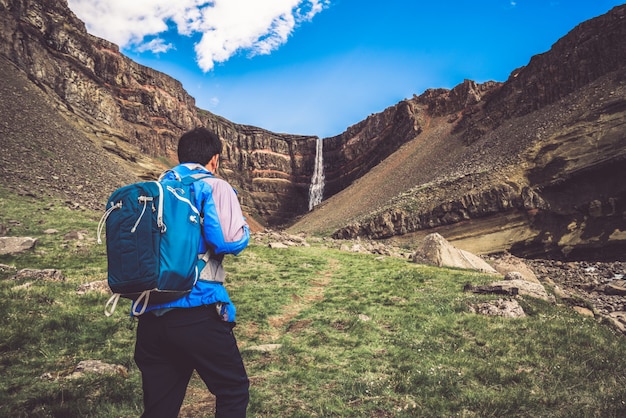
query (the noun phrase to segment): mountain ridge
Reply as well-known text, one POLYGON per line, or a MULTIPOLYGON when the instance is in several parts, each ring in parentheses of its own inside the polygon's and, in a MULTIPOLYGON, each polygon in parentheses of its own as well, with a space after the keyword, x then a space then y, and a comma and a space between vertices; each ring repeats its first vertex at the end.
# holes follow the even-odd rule
MULTIPOLYGON (((620 168, 624 153, 624 76, 626 25, 624 5, 574 28, 548 51, 532 58, 527 66, 514 70, 507 81, 479 83, 467 80, 452 89, 430 89, 369 116, 335 137, 324 138, 325 202, 308 214, 308 188, 314 169, 317 137, 274 133, 261 128, 237 124, 196 107, 194 99, 173 78, 133 62, 122 55, 116 45, 90 35, 62 0, 5 0, 0 3, 0 54, 12 62, 6 82, 19 71, 39 90, 48 103, 82 138, 75 141, 98 148, 101 156, 123 166, 123 172, 146 180, 173 163, 176 138, 185 130, 201 124, 214 129, 224 138, 226 162, 222 173, 238 190, 245 212, 262 227, 289 227, 289 231, 329 235, 345 238, 391 239, 408 246, 429 230, 445 232, 446 238, 479 252, 510 251, 526 256, 548 253, 563 257, 608 246, 619 248, 626 242, 624 174, 620 168), (571 191, 584 184, 580 197, 571 191)), ((9 121, 4 125, 3 148, 14 150, 3 161, 2 174, 8 179, 22 165, 37 164, 19 153, 21 138, 9 121)), ((102 193, 91 196, 93 207, 101 203, 102 197, 125 180, 114 178, 100 182, 102 193)), ((2 97, 8 115, 15 96, 2 97)), ((100 176, 84 167, 86 178, 100 176)))

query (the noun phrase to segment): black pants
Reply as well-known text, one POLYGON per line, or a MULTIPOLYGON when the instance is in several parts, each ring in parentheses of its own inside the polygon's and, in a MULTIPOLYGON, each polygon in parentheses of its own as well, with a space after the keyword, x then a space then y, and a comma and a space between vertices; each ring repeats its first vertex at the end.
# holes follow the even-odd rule
POLYGON ((147 312, 139 317, 134 359, 142 374, 142 382, 144 398, 144 411, 142 418, 177 417, 184 398, 189 381, 195 369, 216 398, 216 417, 245 417, 249 398, 249 382, 235 338, 232 331, 234 324, 221 321, 213 305, 204 307, 175 309, 159 317, 147 312))

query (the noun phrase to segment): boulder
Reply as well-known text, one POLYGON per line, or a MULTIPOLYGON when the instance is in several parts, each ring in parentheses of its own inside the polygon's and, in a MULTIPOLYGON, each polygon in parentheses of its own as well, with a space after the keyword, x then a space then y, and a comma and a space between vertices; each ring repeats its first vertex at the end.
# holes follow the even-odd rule
POLYGON ((14 279, 28 279, 37 280, 60 281, 64 281, 65 278, 61 270, 53 269, 34 269, 26 268, 18 271, 14 277, 14 279))
POLYGON ((512 292, 516 292, 517 295, 524 295, 540 299, 551 302, 554 302, 554 297, 548 294, 544 286, 539 283, 534 283, 518 279, 516 280, 504 280, 491 283, 490 286, 504 291, 509 290, 512 292))
POLYGON ((605 286, 601 289, 605 294, 610 295, 622 296, 626 296, 626 287, 623 280, 617 280, 613 283, 610 283, 605 286))
POLYGON ((615 311, 617 312, 612 312, 610 313, 606 316, 617 329, 621 332, 625 334, 626 334, 626 312, 622 311, 615 311))
POLYGON ((121 365, 105 363, 99 360, 83 360, 76 366, 71 374, 66 378, 71 379, 79 378, 87 374, 101 374, 120 375, 124 377, 128 377, 128 369, 121 365))
POLYGON ((455 247, 446 240, 438 233, 433 233, 426 236, 413 255, 414 262, 428 264, 443 267, 454 267, 474 270, 487 273, 497 273, 497 271, 481 258, 473 254, 455 247))
POLYGON ((0 255, 11 254, 15 254, 23 252, 34 248, 37 242, 37 239, 29 237, 0 237, 0 255))
POLYGON ((496 294, 507 295, 512 297, 521 296, 528 296, 544 300, 555 304, 555 300, 554 296, 548 294, 545 288, 542 284, 529 282, 522 279, 511 279, 493 282, 487 285, 480 285, 476 286, 469 283, 464 286, 464 291, 470 291, 474 293, 485 294, 496 294))
POLYGON ((540 283, 533 270, 521 259, 512 255, 508 254, 503 257, 495 260, 491 264, 497 272, 507 277, 507 274, 515 272, 519 274, 519 278, 534 283, 540 283))
POLYGON ((581 315, 589 317, 595 317, 595 315, 593 311, 587 308, 579 306, 573 306, 573 310, 577 312, 581 315))
POLYGON ((83 284, 79 286, 77 290, 77 294, 81 295, 85 294, 89 292, 97 292, 110 295, 111 291, 109 287, 108 282, 105 278, 105 280, 96 281, 83 284))
POLYGON ((254 351, 264 353, 269 353, 277 350, 281 348, 283 344, 264 344, 262 345, 252 346, 244 348, 242 351, 254 351))
POLYGON ((470 306, 470 312, 491 316, 499 316, 509 318, 516 318, 525 317, 526 315, 522 308, 516 300, 511 300, 499 299, 495 301, 482 303, 470 306))
POLYGON ((9 265, 3 264, 0 263, 0 272, 11 271, 15 271, 16 269, 17 268, 13 265, 9 265))

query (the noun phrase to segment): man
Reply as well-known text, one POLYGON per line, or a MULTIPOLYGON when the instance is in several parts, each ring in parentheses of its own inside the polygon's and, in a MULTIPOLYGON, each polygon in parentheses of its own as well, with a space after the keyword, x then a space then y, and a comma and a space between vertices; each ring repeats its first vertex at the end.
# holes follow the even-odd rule
POLYGON ((195 369, 216 398, 216 417, 245 417, 249 396, 249 382, 233 332, 236 311, 224 287, 225 274, 221 262, 225 254, 238 254, 247 246, 249 239, 249 228, 244 218, 234 189, 224 180, 213 176, 218 170, 222 144, 216 134, 204 128, 196 128, 182 135, 178 144, 178 157, 180 164, 165 174, 166 178, 183 177, 194 174, 211 175, 194 183, 195 204, 203 216, 203 240, 197 252, 207 263, 192 291, 186 296, 175 301, 157 305, 148 305, 145 313, 139 317, 134 359, 141 372, 144 398, 144 418, 177 417, 192 373, 195 369))

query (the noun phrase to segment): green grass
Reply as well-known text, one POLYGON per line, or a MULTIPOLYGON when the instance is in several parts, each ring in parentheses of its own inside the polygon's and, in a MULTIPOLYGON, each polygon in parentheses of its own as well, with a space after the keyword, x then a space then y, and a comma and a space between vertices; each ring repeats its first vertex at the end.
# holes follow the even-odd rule
MULTIPOLYGON (((532 299, 520 300, 528 316, 514 320, 470 314, 468 305, 497 297, 463 292, 464 283, 485 284, 490 277, 466 271, 422 266, 400 259, 344 252, 319 246, 272 249, 263 244, 253 244, 238 257, 226 258, 230 294, 238 309, 237 337, 252 384, 249 417, 626 417, 626 338, 594 319, 578 315, 569 308, 532 299), (279 349, 267 353, 254 350, 255 345, 281 344, 279 349)), ((0 319, 0 417, 135 417, 141 414, 141 378, 132 358, 135 322, 128 318, 129 301, 121 301, 113 318, 104 317, 103 310, 108 295, 98 293, 76 294, 78 285, 106 278, 105 247, 94 242, 99 213, 65 208, 64 202, 41 202, 0 192, 0 222, 11 227, 10 235, 29 235, 40 240, 34 251, 19 255, 0 256, 0 262, 22 268, 61 268, 66 281, 50 282, 12 278, 13 272, 0 272, 0 319), (66 378, 81 360, 91 359, 127 366, 129 375, 88 375, 75 379, 66 378), (64 241, 63 234, 76 230, 88 231, 83 241, 64 241), (60 231, 56 234, 43 234, 49 227, 60 231)), ((190 416, 212 416, 196 411, 198 396, 205 402, 203 383, 194 375, 183 409, 190 416)))

